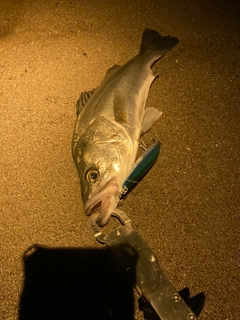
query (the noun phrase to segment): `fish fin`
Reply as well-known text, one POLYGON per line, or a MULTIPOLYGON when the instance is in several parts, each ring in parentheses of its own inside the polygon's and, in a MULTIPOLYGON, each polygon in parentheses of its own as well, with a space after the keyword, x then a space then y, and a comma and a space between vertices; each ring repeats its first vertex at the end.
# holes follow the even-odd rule
POLYGON ((162 112, 161 112, 155 108, 151 107, 147 107, 144 112, 142 124, 141 129, 141 135, 142 135, 147 132, 152 125, 157 121, 162 114, 162 112))
POLYGON ((79 115, 83 108, 86 104, 90 98, 93 94, 96 89, 96 88, 91 91, 86 92, 86 91, 81 93, 76 105, 76 112, 77 116, 79 115))
POLYGON ((127 113, 125 97, 123 95, 115 93, 114 96, 113 106, 115 119, 116 121, 117 122, 122 124, 127 123, 127 113))
POLYGON ((178 43, 178 39, 174 37, 166 36, 162 36, 156 31, 148 29, 146 29, 143 34, 142 39, 142 41, 140 49, 140 54, 146 53, 146 51, 152 52, 152 55, 154 52, 154 60, 153 62, 157 60, 167 53, 169 51, 178 43))
POLYGON ((121 65, 115 65, 117 64, 114 65, 110 68, 107 70, 106 76, 109 76, 110 75, 121 67, 121 65))

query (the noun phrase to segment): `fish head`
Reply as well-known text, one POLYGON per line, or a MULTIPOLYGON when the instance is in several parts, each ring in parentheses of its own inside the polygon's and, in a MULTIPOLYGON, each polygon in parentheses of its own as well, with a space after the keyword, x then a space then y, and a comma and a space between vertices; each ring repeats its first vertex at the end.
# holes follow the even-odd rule
POLYGON ((92 148, 87 148, 83 154, 82 160, 78 166, 79 170, 78 170, 80 178, 82 199, 86 215, 91 215, 94 211, 99 211, 98 222, 98 226, 103 226, 106 224, 117 205, 122 192, 122 186, 126 175, 124 171, 124 163, 123 158, 116 148, 112 148, 108 145, 106 148, 103 145, 92 148))
POLYGON ((88 140, 82 138, 78 146, 76 164, 80 180, 82 199, 86 215, 91 215, 94 211, 99 211, 98 220, 98 225, 101 227, 107 223, 118 203, 123 189, 123 183, 128 175, 133 163, 135 159, 135 155, 127 140, 108 136, 109 139, 101 140, 88 136, 88 140))

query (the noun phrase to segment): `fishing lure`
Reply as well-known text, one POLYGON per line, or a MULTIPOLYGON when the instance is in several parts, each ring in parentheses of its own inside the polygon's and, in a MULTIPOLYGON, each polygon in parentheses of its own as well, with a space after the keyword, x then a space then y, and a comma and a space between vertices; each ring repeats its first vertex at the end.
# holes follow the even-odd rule
POLYGON ((161 145, 159 141, 155 141, 144 153, 141 157, 139 157, 137 161, 136 161, 130 174, 123 184, 123 194, 127 192, 128 190, 133 188, 136 184, 138 184, 145 174, 146 174, 156 161, 160 152, 160 149, 161 145))

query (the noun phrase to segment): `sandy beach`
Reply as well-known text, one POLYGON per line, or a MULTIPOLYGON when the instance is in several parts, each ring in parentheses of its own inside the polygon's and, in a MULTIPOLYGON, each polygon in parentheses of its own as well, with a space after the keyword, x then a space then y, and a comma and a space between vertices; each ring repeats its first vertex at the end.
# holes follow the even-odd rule
MULTIPOLYGON (((51 282, 51 297, 62 296, 54 302, 55 309, 63 308, 65 294, 70 282, 76 300, 66 307, 73 312, 67 316, 62 310, 62 319, 76 319, 77 290, 74 286, 84 278, 77 275, 81 250, 92 250, 90 255, 102 246, 94 239, 82 206, 78 175, 71 156, 71 142, 76 114, 75 106, 81 92, 91 90, 99 85, 107 70, 114 64, 123 64, 138 53, 143 31, 147 28, 156 30, 163 35, 169 35, 179 38, 179 44, 153 67, 159 75, 150 88, 147 104, 162 111, 163 115, 144 137, 144 142, 150 144, 153 137, 157 136, 161 143, 161 153, 156 163, 137 187, 128 195, 121 208, 129 215, 136 229, 156 255, 167 277, 178 290, 189 287, 192 295, 202 291, 207 296, 200 320, 236 320, 239 313, 240 219, 239 207, 240 107, 240 6, 238 1, 186 1, 108 0, 104 1, 90 0, 55 1, 45 0, 5 0, 0 3, 0 122, 1 146, 0 169, 0 320, 22 320, 38 318, 37 302, 42 293, 41 311, 46 311, 48 290, 45 286, 51 282), (52 268, 48 278, 44 277, 43 261, 48 261, 52 268), (29 291, 38 295, 34 303, 29 297, 23 301, 29 291), (67 269, 62 268, 67 262, 67 252, 71 252, 67 269), (32 264, 31 255, 37 254, 37 261, 32 264)), ((104 257, 93 261, 91 272, 107 283, 104 257)), ((134 319, 144 319, 134 298, 134 319)), ((46 314, 45 319, 56 318, 46 314)), ((91 308, 91 296, 87 300, 91 308)))

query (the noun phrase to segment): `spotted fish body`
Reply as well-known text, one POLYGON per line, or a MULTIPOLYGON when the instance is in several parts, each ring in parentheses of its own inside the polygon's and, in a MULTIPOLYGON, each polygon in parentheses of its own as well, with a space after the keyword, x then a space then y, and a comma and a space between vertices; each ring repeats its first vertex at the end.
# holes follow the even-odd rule
POLYGON ((145 133, 160 116, 161 112, 153 108, 145 108, 146 101, 150 86, 155 77, 151 69, 153 64, 177 44, 178 40, 172 37, 163 37, 155 31, 146 29, 143 35, 139 54, 122 66, 114 66, 109 70, 98 88, 90 92, 82 93, 77 104, 77 116, 72 143, 72 153, 79 174, 82 198, 84 205, 85 212, 88 216, 94 211, 98 210, 99 214, 98 221, 99 226, 104 226, 107 222, 117 205, 122 192, 122 186, 132 169, 136 158, 140 135, 145 133))

